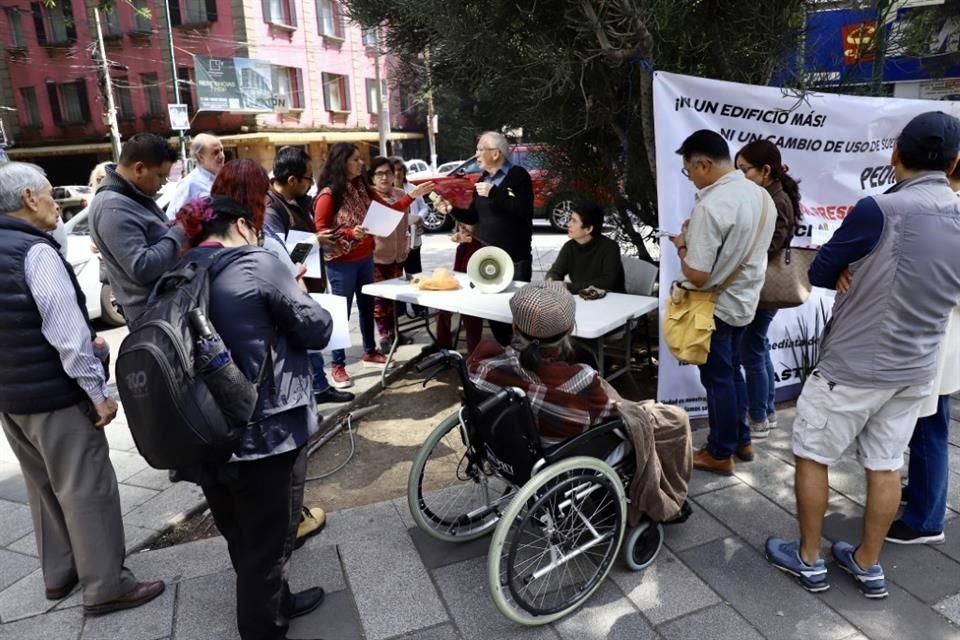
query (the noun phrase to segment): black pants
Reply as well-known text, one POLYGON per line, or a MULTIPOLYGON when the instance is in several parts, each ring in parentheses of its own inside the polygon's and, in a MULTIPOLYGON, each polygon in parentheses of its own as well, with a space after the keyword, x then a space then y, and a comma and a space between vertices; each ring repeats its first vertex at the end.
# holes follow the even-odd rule
POLYGON ((242 640, 281 640, 285 638, 288 625, 286 610, 290 596, 285 569, 293 548, 302 505, 306 462, 306 447, 254 461, 231 464, 229 478, 225 473, 218 480, 204 479, 201 485, 216 524, 227 541, 232 564, 237 574, 236 592, 238 629, 242 640))
MULTIPOLYGON (((512 324, 499 322, 489 321, 489 325, 492 333, 496 341, 503 346, 508 346, 512 340, 512 324)), ((514 261, 514 281, 530 282, 532 278, 532 256, 528 256, 525 260, 514 261)))

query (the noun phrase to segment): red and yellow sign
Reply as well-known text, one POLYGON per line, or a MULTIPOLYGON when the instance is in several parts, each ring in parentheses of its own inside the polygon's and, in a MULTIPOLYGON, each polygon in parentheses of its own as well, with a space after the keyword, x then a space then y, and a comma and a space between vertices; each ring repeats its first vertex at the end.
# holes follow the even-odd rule
POLYGON ((875 58, 874 40, 877 26, 875 21, 867 21, 846 25, 841 27, 843 43, 844 63, 850 65, 870 61, 875 58))

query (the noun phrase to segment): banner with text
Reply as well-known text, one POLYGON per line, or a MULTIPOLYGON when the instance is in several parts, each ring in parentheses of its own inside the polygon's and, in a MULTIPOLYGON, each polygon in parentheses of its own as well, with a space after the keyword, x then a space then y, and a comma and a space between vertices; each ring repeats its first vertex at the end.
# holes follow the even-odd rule
MULTIPOLYGON (((657 72, 654 81, 654 108, 660 228, 677 234, 694 205, 695 186, 681 173, 682 161, 675 152, 687 136, 699 129, 711 129, 725 136, 733 156, 748 142, 760 138, 769 140, 778 146, 791 175, 800 181, 802 218, 792 245, 805 247, 823 243, 858 199, 883 192, 896 181, 889 157, 901 129, 915 114, 938 109, 960 117, 960 103, 807 93, 801 97, 777 87, 756 86, 657 72)), ((801 371, 811 367, 819 334, 833 304, 833 291, 817 289, 804 306, 779 311, 768 330, 778 390, 798 384, 801 371)), ((684 407, 692 416, 706 416, 706 401, 697 366, 682 365, 672 357, 661 336, 658 400, 684 407)), ((661 244, 661 321, 671 283, 681 276, 677 253, 667 238, 661 244)))
POLYGON ((257 113, 273 111, 273 77, 271 64, 266 61, 245 58, 204 56, 194 55, 196 85, 198 111, 219 111, 239 113, 257 113))

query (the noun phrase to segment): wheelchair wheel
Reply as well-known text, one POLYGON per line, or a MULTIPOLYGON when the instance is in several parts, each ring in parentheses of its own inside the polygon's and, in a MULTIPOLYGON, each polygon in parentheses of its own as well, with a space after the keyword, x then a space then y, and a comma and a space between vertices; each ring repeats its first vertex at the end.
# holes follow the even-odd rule
POLYGON ((628 568, 633 571, 642 571, 651 565, 656 559, 663 545, 664 539, 664 531, 662 525, 645 518, 628 533, 623 545, 623 559, 628 568))
POLYGON ((566 459, 545 468, 522 487, 504 514, 495 531, 488 556, 488 582, 494 602, 503 615, 515 623, 526 625, 542 625, 563 617, 578 607, 598 588, 609 572, 623 540, 626 516, 626 500, 622 483, 613 469, 600 459, 580 456, 566 459))
POLYGON ((421 529, 436 539, 449 542, 466 542, 483 536, 493 529, 515 492, 513 486, 496 476, 488 476, 467 458, 458 412, 442 421, 427 438, 414 460, 408 480, 408 506, 415 521, 421 529))

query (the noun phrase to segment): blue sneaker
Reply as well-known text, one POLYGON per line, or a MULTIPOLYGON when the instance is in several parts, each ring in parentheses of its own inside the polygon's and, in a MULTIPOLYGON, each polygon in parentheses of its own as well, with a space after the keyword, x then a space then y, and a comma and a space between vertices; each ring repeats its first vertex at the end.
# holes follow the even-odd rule
POLYGON ((854 555, 856 548, 845 541, 837 540, 831 547, 832 554, 841 568, 855 579, 863 595, 868 598, 875 599, 885 598, 888 594, 885 583, 885 576, 882 568, 878 563, 865 570, 860 567, 855 560, 854 555))
POLYGON ((819 558, 811 565, 806 564, 801 558, 799 552, 799 541, 787 541, 774 537, 769 537, 765 543, 766 557, 771 564, 782 571, 798 578, 803 588, 810 592, 816 593, 828 590, 830 586, 827 580, 827 569, 823 559, 819 558))

